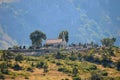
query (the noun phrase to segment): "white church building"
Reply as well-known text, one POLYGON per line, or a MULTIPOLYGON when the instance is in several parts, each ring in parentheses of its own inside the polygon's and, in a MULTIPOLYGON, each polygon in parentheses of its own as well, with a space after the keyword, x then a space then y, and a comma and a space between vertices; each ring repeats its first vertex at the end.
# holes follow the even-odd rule
POLYGON ((63 35, 62 39, 50 39, 46 41, 46 45, 49 47, 56 48, 66 48, 67 44, 67 42, 66 42, 64 34, 63 35))

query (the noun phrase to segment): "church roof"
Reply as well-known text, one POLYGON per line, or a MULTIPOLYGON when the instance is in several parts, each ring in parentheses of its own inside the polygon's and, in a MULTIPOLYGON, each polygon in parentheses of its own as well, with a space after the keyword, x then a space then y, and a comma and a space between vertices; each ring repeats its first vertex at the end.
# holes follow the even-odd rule
POLYGON ((47 39, 46 44, 58 44, 62 43, 62 39, 50 39, 52 40, 48 40, 47 39))

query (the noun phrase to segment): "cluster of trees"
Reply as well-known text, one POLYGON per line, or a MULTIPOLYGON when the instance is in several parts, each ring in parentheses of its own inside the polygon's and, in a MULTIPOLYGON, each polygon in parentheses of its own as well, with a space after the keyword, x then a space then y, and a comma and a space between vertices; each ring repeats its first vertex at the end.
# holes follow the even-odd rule
MULTIPOLYGON (((102 46, 106 47, 110 47, 114 46, 114 44, 116 40, 116 38, 103 38, 101 41, 102 46)), ((75 44, 73 43, 68 46, 71 46, 73 47, 78 46, 82 46, 83 48, 87 48, 88 44, 89 45, 93 48, 96 48, 100 46, 96 43, 92 42, 90 43, 83 43, 75 44)))
POLYGON ((23 46, 14 45, 11 49, 11 47, 8 48, 8 50, 13 49, 18 49, 16 50, 21 49, 26 49, 26 46, 25 45, 23 46))
MULTIPOLYGON (((30 48, 40 48, 42 45, 42 41, 45 40, 46 40, 47 36, 46 38, 46 34, 39 30, 37 30, 35 31, 30 34, 30 38, 32 42, 32 47, 30 48)), ((68 31, 63 31, 61 32, 60 33, 58 38, 61 39, 63 39, 63 34, 67 43, 69 40, 68 31)))
POLYGON ((68 46, 72 47, 79 46, 79 47, 88 48, 86 47, 91 46, 91 48, 96 48, 100 46, 96 43, 92 42, 90 43, 81 43, 75 44, 73 43, 68 46))
POLYGON ((116 41, 116 38, 105 38, 101 40, 102 45, 106 47, 110 47, 114 46, 114 42, 116 41))

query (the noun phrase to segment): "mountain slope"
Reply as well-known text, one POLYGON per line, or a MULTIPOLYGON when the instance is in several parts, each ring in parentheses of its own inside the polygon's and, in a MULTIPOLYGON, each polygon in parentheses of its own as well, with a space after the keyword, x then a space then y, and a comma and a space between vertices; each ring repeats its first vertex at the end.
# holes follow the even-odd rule
POLYGON ((89 0, 42 0, 30 0, 32 1, 26 0, 18 0, 15 2, 7 3, 5 2, 0 4, 0 25, 1 23, 3 29, 9 34, 11 38, 17 41, 20 45, 24 44, 29 45, 31 44, 29 37, 30 33, 35 30, 37 29, 41 30, 46 33, 48 39, 55 38, 57 38, 60 31, 61 32, 63 30, 67 30, 69 31, 70 39, 69 43, 76 42, 84 42, 82 43, 93 41, 99 43, 102 38, 109 37, 115 37, 118 39, 117 40, 116 44, 120 46, 119 38, 120 36, 120 28, 119 30, 120 24, 120 17, 119 4, 118 4, 120 1, 118 0, 114 1, 106 0, 107 1, 101 0, 91 0, 89 3, 89 0))
POLYGON ((0 49, 6 49, 11 46, 15 45, 15 42, 10 38, 12 37, 10 37, 5 33, 1 27, 0 28, 0 49))

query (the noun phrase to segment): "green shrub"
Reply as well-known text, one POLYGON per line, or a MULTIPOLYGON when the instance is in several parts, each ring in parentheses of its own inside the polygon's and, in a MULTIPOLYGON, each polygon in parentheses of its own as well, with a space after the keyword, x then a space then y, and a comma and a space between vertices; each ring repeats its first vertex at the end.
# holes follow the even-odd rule
POLYGON ((118 71, 120 71, 120 61, 118 61, 116 66, 118 71))
POLYGON ((22 68, 19 64, 15 64, 13 67, 14 70, 22 70, 22 68))
POLYGON ((11 62, 10 64, 9 62, 8 67, 12 68, 13 66, 11 62))
POLYGON ((1 72, 4 74, 9 74, 10 71, 7 69, 5 69, 1 72))
POLYGON ((94 61, 94 58, 92 52, 91 54, 84 56, 84 59, 88 61, 94 61))
POLYGON ((44 70, 44 72, 48 72, 48 66, 47 62, 44 62, 40 61, 42 62, 38 63, 36 67, 39 68, 43 68, 44 70))
POLYGON ((58 67, 58 71, 66 73, 71 73, 72 71, 68 68, 64 67, 60 67, 59 69, 58 67))
POLYGON ((83 68, 88 71, 97 70, 97 66, 95 65, 90 65, 90 66, 83 68))
POLYGON ((97 66, 95 65, 90 65, 89 68, 91 70, 97 70, 97 66))
POLYGON ((35 66, 38 68, 43 68, 44 64, 44 62, 40 61, 42 62, 40 62, 35 66))
POLYGON ((15 79, 15 77, 11 77, 11 79, 15 79))
POLYGON ((107 76, 109 74, 105 71, 101 71, 103 72, 100 72, 102 76, 107 76))
POLYGON ((57 62, 56 65, 61 66, 59 65, 63 65, 63 63, 59 62, 57 62))
POLYGON ((57 69, 59 70, 57 71, 64 72, 65 69, 61 67, 57 69))
POLYGON ((0 79, 4 80, 5 78, 5 76, 4 75, 0 75, 0 79))
POLYGON ((57 53, 55 56, 56 59, 63 59, 63 60, 67 59, 67 54, 58 52, 57 53))
POLYGON ((55 56, 56 59, 62 59, 62 54, 59 52, 57 52, 57 54, 55 56))
POLYGON ((78 73, 78 68, 74 67, 76 68, 73 68, 73 74, 75 77, 78 73))
POLYGON ((28 67, 30 68, 27 68, 27 71, 32 72, 34 72, 32 68, 28 67))
POLYGON ((65 80, 70 80, 67 78, 65 78, 65 80))
POLYGON ((101 62, 104 67, 110 67, 112 63, 111 57, 106 53, 104 53, 103 55, 102 53, 102 58, 101 62))
POLYGON ((55 61, 51 61, 53 63, 57 63, 55 61))
POLYGON ((38 59, 34 57, 28 56, 26 56, 25 59, 27 61, 38 61, 38 59))
POLYGON ((49 71, 48 68, 48 64, 46 62, 43 67, 44 68, 44 72, 48 72, 49 71))
POLYGON ((33 61, 31 64, 32 67, 35 67, 35 65, 33 61))
POLYGON ((75 56, 71 56, 69 59, 73 61, 77 60, 77 57, 75 56))
POLYGON ((29 79, 29 77, 27 76, 25 76, 25 79, 29 79))
POLYGON ((9 74, 9 72, 8 67, 6 63, 1 63, 0 65, 0 69, 1 73, 5 74, 9 74))
POLYGON ((99 63, 100 65, 101 61, 99 57, 94 57, 94 61, 95 63, 99 63))
POLYGON ((70 60, 74 61, 78 59, 77 55, 76 54, 72 52, 69 58, 70 60))
POLYGON ((74 79, 72 80, 80 80, 82 79, 78 76, 76 76, 72 78, 74 79))
POLYGON ((15 58, 15 62, 16 61, 20 62, 24 60, 24 58, 22 54, 18 54, 15 58))
POLYGON ((10 78, 14 77, 14 78, 18 76, 19 75, 15 72, 10 72, 9 75, 13 76, 10 78))
POLYGON ((89 80, 101 80, 101 75, 100 74, 96 72, 92 72, 91 75, 91 79, 89 80))

